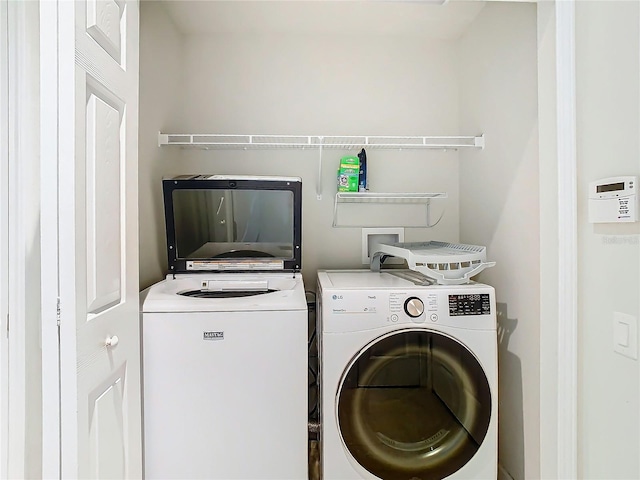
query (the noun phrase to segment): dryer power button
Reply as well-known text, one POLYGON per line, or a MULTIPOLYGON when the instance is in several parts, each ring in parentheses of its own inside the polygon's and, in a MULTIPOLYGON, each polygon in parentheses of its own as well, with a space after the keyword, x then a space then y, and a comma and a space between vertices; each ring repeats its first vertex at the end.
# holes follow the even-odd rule
POLYGON ((424 303, 419 298, 415 297, 410 297, 405 301, 404 308, 406 314, 413 318, 420 317, 424 312, 424 303))

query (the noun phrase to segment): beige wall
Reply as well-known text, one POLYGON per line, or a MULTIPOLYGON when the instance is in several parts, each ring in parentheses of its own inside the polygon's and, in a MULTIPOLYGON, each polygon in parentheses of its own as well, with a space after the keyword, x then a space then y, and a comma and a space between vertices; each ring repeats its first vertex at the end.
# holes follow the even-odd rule
POLYGON ((633 2, 576 2, 576 40, 577 116, 579 284, 578 322, 580 343, 579 358, 579 473, 581 478, 640 478, 640 468, 638 463, 640 406, 638 361, 613 352, 613 314, 617 312, 633 315, 637 319, 640 313, 640 224, 588 224, 588 183, 603 177, 640 174, 640 43, 640 4, 633 2))
MULTIPOLYGON (((372 32, 368 35, 275 33, 184 37, 177 46, 182 58, 180 75, 172 68, 169 76, 182 75, 170 97, 179 99, 178 110, 159 105, 167 101, 166 92, 158 86, 159 53, 161 48, 150 40, 154 37, 165 36, 159 43, 167 44, 166 30, 149 11, 162 8, 161 4, 143 5, 142 17, 141 82, 152 87, 141 99, 140 216, 146 224, 141 227, 141 288, 160 279, 166 266, 159 177, 183 173, 290 175, 303 178, 303 272, 306 289, 314 289, 318 268, 361 268, 361 228, 332 228, 337 163, 342 155, 358 153, 354 151, 325 150, 323 158, 323 199, 316 200, 318 150, 207 151, 152 147, 159 126, 164 132, 341 135, 455 135, 459 133, 457 78, 454 41, 419 39, 399 36, 389 37, 372 32), (160 127, 155 111, 176 113, 176 117, 160 127)), ((434 218, 445 212, 442 221, 433 229, 413 229, 405 231, 405 240, 435 239, 458 241, 458 151, 367 151, 371 191, 392 192, 447 192, 448 199, 434 204, 434 218)), ((398 209, 384 214, 378 223, 383 226, 392 223, 409 224, 425 212, 423 207, 398 209)), ((362 214, 375 217, 373 206, 362 206, 362 214)))
POLYGON ((164 214, 162 202, 161 181, 163 176, 179 169, 180 165, 175 156, 176 152, 158 148, 157 136, 159 131, 181 130, 182 124, 181 116, 184 85, 183 40, 160 2, 143 1, 140 5, 140 43, 139 156, 139 198, 140 288, 145 288, 163 278, 167 267, 166 243, 164 233, 164 214))
POLYGON ((460 161, 460 237, 462 242, 487 246, 488 255, 497 265, 481 274, 479 279, 495 287, 498 306, 499 340, 499 459, 502 466, 514 479, 539 478, 539 430, 540 426, 539 405, 539 269, 540 247, 538 168, 537 39, 536 4, 489 3, 483 10, 460 42, 460 122, 462 130, 485 132, 488 145, 480 155, 463 152, 460 161))

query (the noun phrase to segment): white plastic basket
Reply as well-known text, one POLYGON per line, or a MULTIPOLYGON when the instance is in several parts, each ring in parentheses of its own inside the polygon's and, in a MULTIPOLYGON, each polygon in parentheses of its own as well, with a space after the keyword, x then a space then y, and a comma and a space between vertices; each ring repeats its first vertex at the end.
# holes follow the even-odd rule
POLYGON ((384 244, 379 244, 378 249, 371 258, 371 271, 379 271, 385 257, 391 256, 405 259, 410 269, 420 273, 434 280, 438 284, 448 285, 469 283, 470 279, 487 268, 494 266, 495 262, 486 262, 486 247, 482 246, 448 243, 436 241, 423 242, 384 244))

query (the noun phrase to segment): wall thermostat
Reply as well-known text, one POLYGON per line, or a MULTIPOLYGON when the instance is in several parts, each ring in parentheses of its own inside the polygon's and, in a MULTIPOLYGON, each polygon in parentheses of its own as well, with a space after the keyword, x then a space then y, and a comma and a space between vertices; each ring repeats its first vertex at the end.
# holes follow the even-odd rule
POLYGON ((603 223, 634 222, 638 221, 638 176, 621 176, 606 178, 589 183, 589 200, 588 211, 590 223, 603 223))

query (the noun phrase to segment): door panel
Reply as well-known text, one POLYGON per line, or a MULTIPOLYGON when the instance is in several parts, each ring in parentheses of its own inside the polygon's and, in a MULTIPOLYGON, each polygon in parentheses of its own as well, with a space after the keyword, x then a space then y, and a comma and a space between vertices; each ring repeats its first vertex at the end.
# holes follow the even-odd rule
POLYGON ((124 2, 111 0, 88 0, 86 6, 86 28, 87 32, 117 63, 121 63, 121 38, 125 33, 122 23, 124 8, 124 2))
POLYGON ((122 107, 118 108, 111 105, 90 90, 86 113, 86 147, 87 181, 86 185, 87 225, 87 297, 88 309, 92 314, 119 302, 121 298, 121 287, 122 259, 120 213, 121 207, 120 196, 121 170, 120 165, 122 160, 120 134, 124 131, 121 127, 122 107))
POLYGON ((90 394, 91 401, 89 422, 90 456, 90 471, 97 478, 125 478, 126 472, 126 442, 124 426, 122 422, 123 415, 122 411, 125 381, 124 376, 125 368, 121 367, 116 373, 115 378, 101 385, 90 394))

